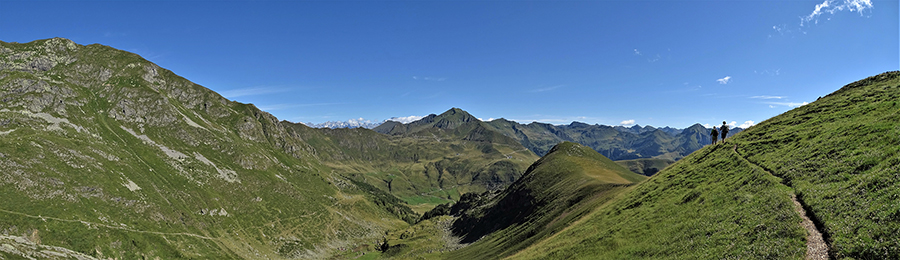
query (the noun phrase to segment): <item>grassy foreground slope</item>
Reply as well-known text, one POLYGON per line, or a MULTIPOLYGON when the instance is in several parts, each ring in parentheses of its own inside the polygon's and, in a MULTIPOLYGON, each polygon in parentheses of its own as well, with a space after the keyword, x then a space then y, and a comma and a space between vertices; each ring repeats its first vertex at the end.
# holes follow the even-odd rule
POLYGON ((794 109, 760 124, 735 139, 739 153, 789 182, 814 216, 830 244, 832 257, 841 258, 870 259, 900 259, 900 72, 894 71, 867 78, 847 85, 813 103, 794 109))
POLYGON ((853 83, 811 104, 794 109, 748 129, 728 140, 728 144, 706 147, 677 162, 617 200, 598 209, 560 233, 515 255, 515 259, 540 259, 549 258, 618 259, 640 258, 683 259, 759 258, 776 259, 802 258, 805 253, 805 231, 799 226, 800 218, 791 209, 790 193, 795 193, 825 236, 833 257, 843 259, 900 259, 900 209, 897 205, 900 140, 900 72, 889 72, 853 83))
POLYGON ((672 259, 715 259, 748 256, 778 259, 800 258, 805 254, 804 231, 799 225, 800 218, 793 211, 790 199, 790 189, 780 184, 780 180, 742 161, 727 147, 720 145, 699 150, 639 185, 618 199, 598 209, 559 233, 515 255, 516 259, 622 259, 645 258, 672 259))

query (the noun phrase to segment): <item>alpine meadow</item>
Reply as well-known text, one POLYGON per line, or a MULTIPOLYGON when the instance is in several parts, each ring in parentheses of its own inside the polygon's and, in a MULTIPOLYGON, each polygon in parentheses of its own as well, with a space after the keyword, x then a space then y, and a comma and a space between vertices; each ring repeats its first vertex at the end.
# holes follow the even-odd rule
POLYGON ((846 259, 900 259, 900 44, 897 1, 872 0, 819 0, 815 1, 659 2, 633 1, 183 1, 39 1, 0 1, 0 259, 846 259))

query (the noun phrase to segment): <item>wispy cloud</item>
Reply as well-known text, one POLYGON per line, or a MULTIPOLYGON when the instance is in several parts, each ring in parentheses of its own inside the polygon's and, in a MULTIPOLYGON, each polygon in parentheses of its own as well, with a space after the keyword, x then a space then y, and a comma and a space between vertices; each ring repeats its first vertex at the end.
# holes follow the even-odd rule
POLYGON ((845 0, 841 1, 833 0, 824 0, 821 4, 817 4, 813 12, 806 16, 800 17, 801 21, 801 26, 804 26, 812 22, 817 25, 820 16, 826 13, 834 15, 834 13, 845 10, 853 12, 858 12, 861 16, 865 10, 868 9, 874 8, 871 0, 845 0))
POLYGON ((637 49, 634 49, 634 54, 640 56, 643 54, 637 49))
POLYGON ((526 124, 534 122, 538 122, 554 124, 567 124, 575 121, 579 122, 590 123, 595 123, 612 124, 610 123, 602 123, 608 121, 605 119, 596 117, 578 116, 560 116, 538 115, 534 115, 524 118, 508 118, 508 120, 515 121, 521 123, 526 124))
POLYGON ((558 85, 554 86, 542 88, 534 89, 528 91, 528 92, 533 93, 543 92, 548 91, 554 90, 564 86, 565 85, 558 85))
POLYGON ((753 96, 749 98, 758 99, 783 99, 787 97, 783 96, 772 96, 763 95, 759 96, 753 96))
POLYGON ((269 94, 286 92, 291 90, 289 88, 267 87, 249 87, 251 88, 233 89, 220 92, 221 95, 226 98, 234 98, 246 96, 261 95, 269 94))
POLYGON ((411 115, 413 116, 401 117, 393 117, 387 120, 390 121, 394 121, 406 124, 407 123, 408 123, 419 120, 423 118, 422 116, 417 116, 411 115))
POLYGON ((731 78, 730 76, 726 76, 726 77, 719 79, 715 80, 720 84, 728 84, 731 78))
POLYGON ((809 104, 808 102, 763 102, 766 104, 777 106, 784 106, 793 107, 797 107, 809 104))
POLYGON ((630 125, 634 125, 636 121, 633 119, 629 119, 631 120, 625 120, 620 122, 620 125, 624 125, 626 126, 630 125))
POLYGON ((443 77, 427 77, 413 76, 412 78, 415 80, 434 81, 444 81, 448 79, 449 78, 443 77))
POLYGON ((780 75, 780 69, 770 70, 766 69, 761 71, 755 70, 754 69, 754 73, 757 74, 765 75, 776 76, 780 75))

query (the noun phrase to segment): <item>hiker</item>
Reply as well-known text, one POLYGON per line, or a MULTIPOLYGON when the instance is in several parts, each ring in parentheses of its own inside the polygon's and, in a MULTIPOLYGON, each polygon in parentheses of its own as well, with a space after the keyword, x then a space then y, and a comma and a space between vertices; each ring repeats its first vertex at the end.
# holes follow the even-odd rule
POLYGON ((719 134, 716 127, 714 126, 713 126, 710 134, 712 142, 712 143, 714 146, 717 142, 718 136, 719 134))
POLYGON ((726 122, 724 121, 723 120, 723 124, 720 129, 721 137, 723 145, 725 143, 725 139, 727 135, 728 131, 728 127, 726 122))

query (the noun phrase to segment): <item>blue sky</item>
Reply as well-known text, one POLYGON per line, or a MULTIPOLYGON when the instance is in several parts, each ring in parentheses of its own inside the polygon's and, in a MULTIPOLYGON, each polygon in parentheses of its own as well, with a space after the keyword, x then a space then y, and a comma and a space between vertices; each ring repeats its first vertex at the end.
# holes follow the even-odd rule
POLYGON ((82 44, 98 43, 133 52, 186 78, 240 102, 252 103, 282 119, 297 122, 343 121, 361 117, 375 122, 392 117, 421 116, 459 107, 484 120, 503 117, 525 123, 537 121, 563 125, 573 121, 611 125, 627 124, 685 127, 695 123, 708 124, 759 122, 825 95, 852 81, 900 68, 898 1, 832 0, 802 1, 319 1, 4 1, 0 1, 0 41, 23 42, 61 36, 82 44))

